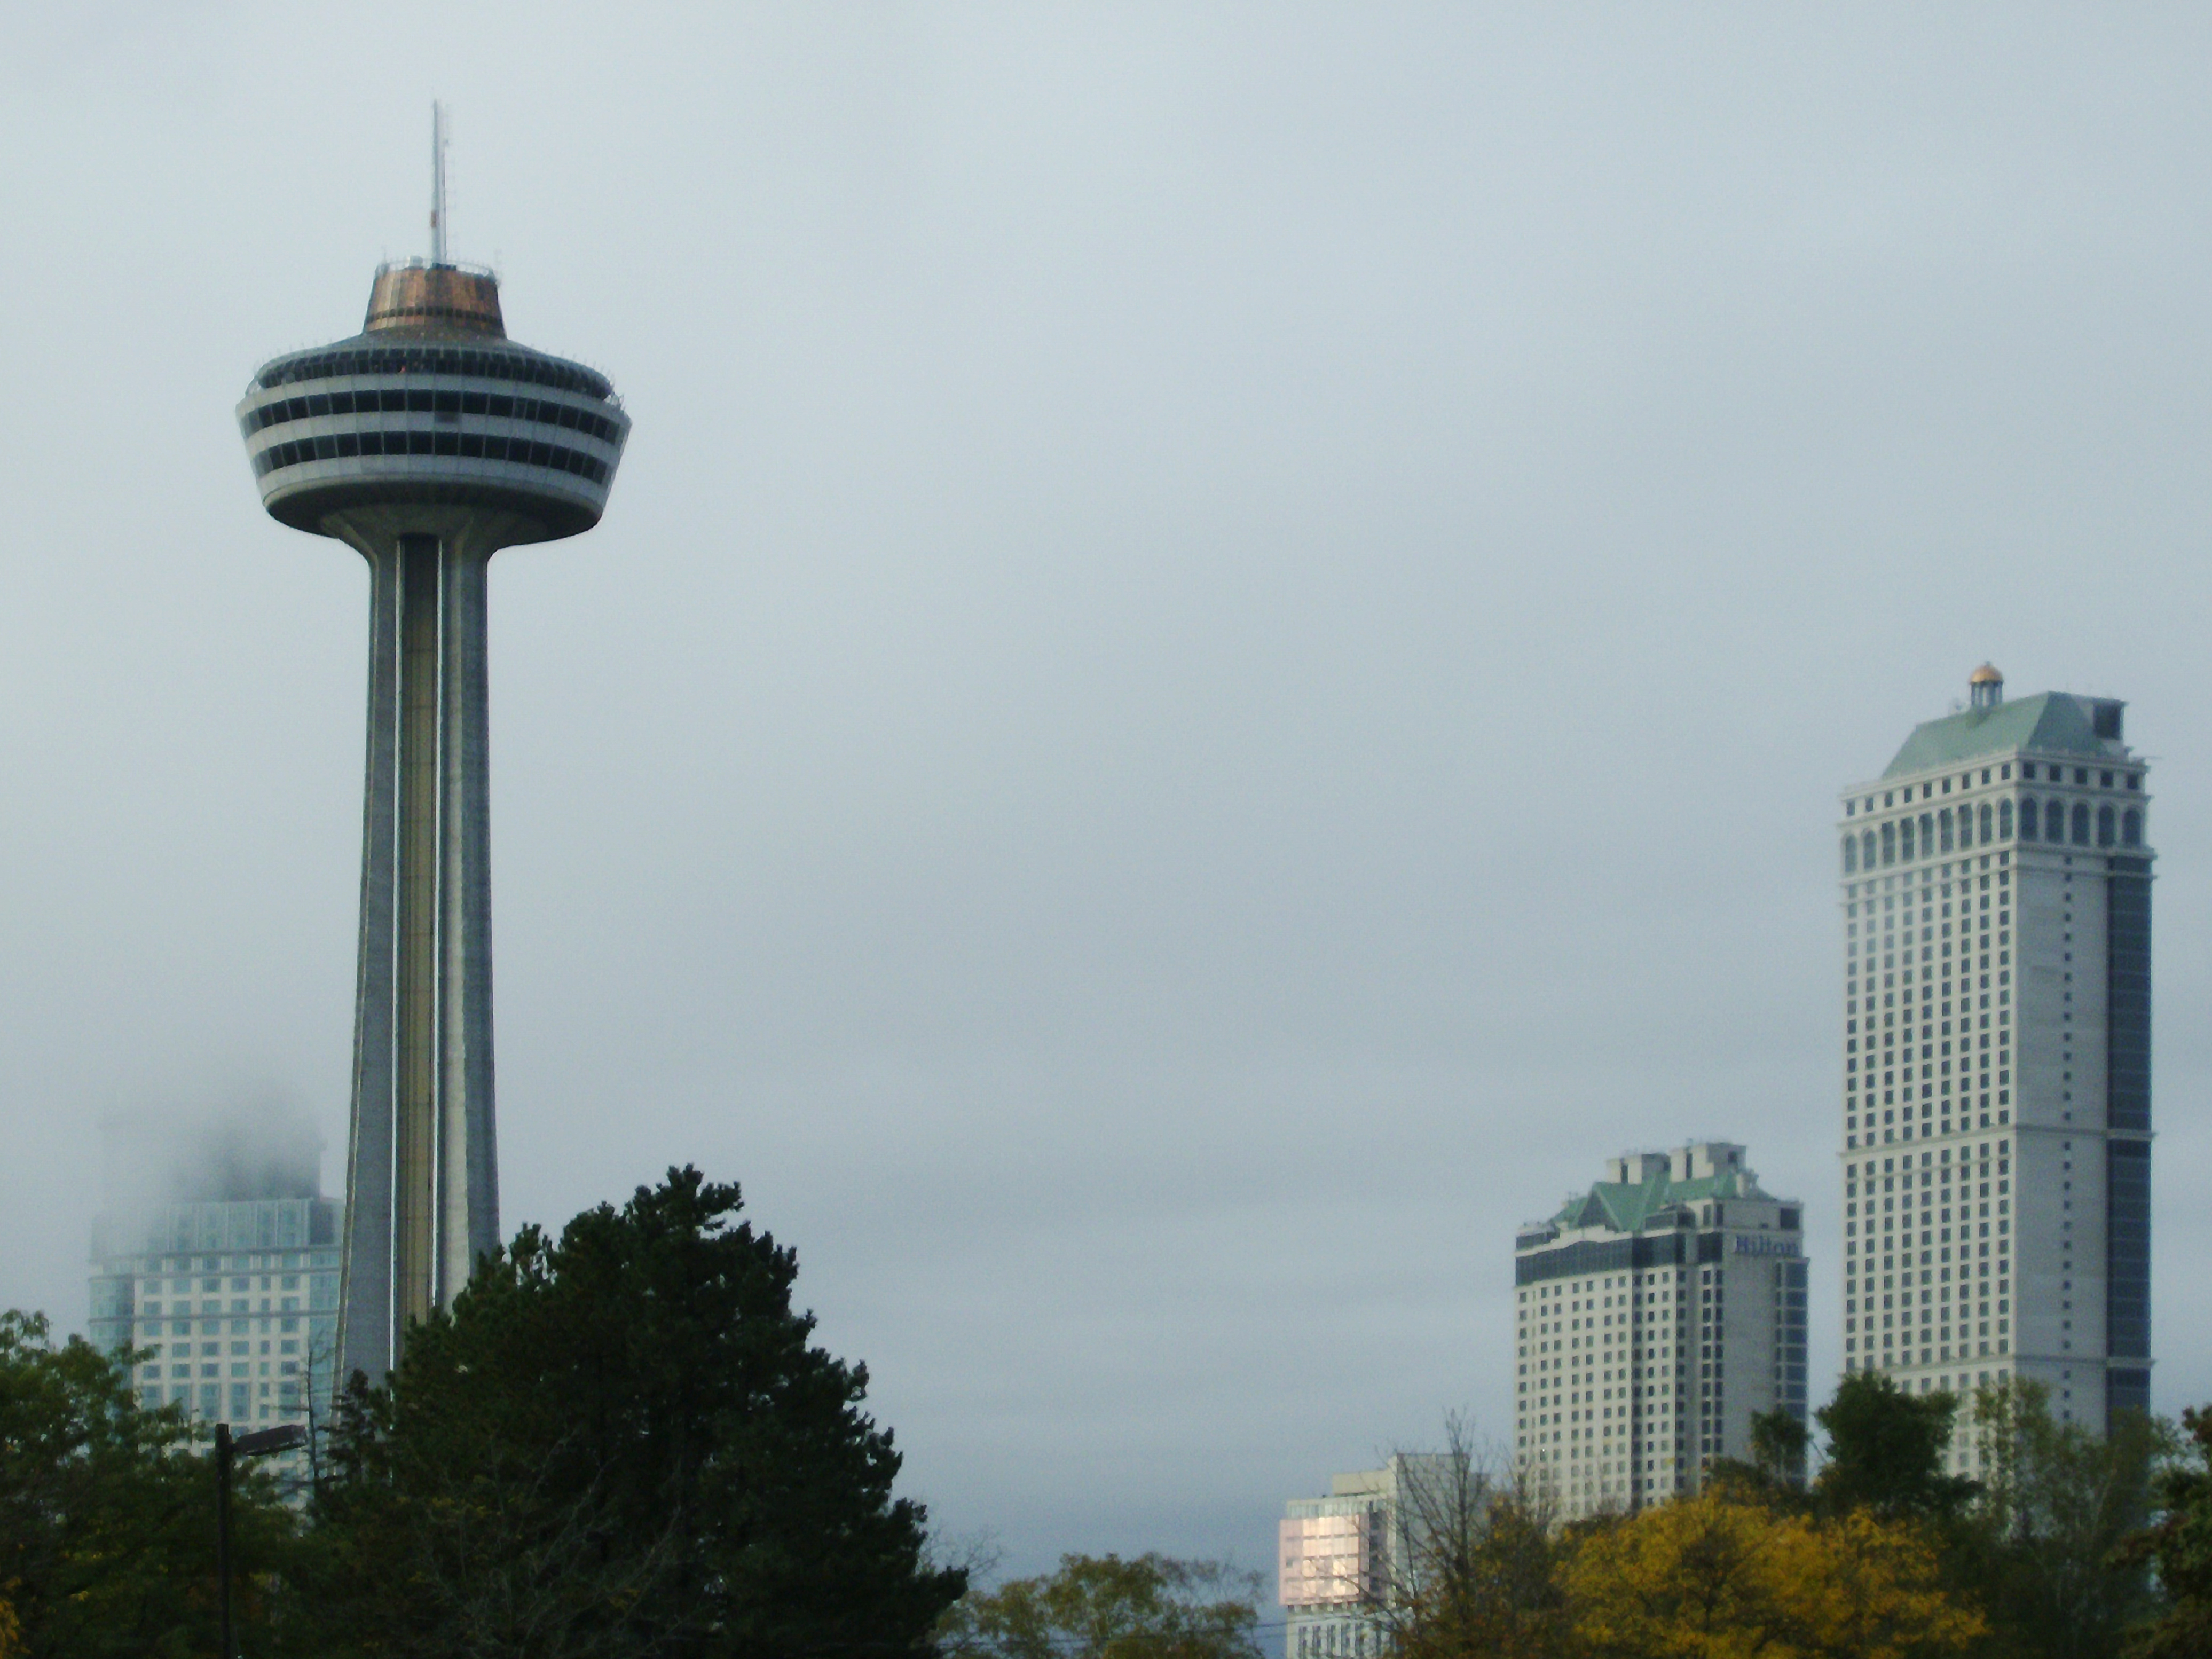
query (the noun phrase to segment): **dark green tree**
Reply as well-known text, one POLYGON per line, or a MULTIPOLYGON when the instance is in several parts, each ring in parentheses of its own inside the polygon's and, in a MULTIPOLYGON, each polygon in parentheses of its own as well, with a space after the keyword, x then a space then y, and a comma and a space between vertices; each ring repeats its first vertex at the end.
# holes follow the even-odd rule
POLYGON ((1182 1561, 1149 1553, 1134 1559, 1063 1555, 1059 1570, 1049 1576, 1014 1580, 994 1590, 972 1592, 948 1612, 940 1633, 945 1652, 957 1659, 1260 1659, 1254 1634, 1260 1577, 1213 1561, 1182 1561))
POLYGON ((1802 1488, 1805 1483, 1811 1432, 1799 1417, 1780 1407, 1753 1416, 1750 1425, 1753 1466, 1776 1487, 1802 1488))
POLYGON ((556 1242, 526 1228, 510 1251, 484 1262, 451 1312, 411 1329, 404 1358, 382 1387, 354 1381, 340 1407, 310 1558, 297 1577, 299 1619, 319 1655, 369 1656, 666 1655, 679 1659, 924 1652, 941 1612, 962 1593, 965 1575, 927 1564, 921 1508, 891 1493, 900 1463, 890 1437, 862 1413, 866 1374, 810 1344, 813 1318, 792 1308, 796 1255, 738 1219, 739 1192, 684 1168, 617 1210, 605 1205, 573 1219, 556 1242))
POLYGON ((1848 1374, 1839 1383, 1834 1397, 1814 1415, 1828 1438, 1827 1462, 1814 1487, 1820 1508, 1836 1515, 1862 1507, 1886 1517, 1942 1522, 1955 1517, 1979 1490, 1970 1478, 1946 1474, 1942 1463, 1960 1401, 1949 1393, 1909 1395, 1884 1374, 1863 1371, 1848 1374))
POLYGON ((2027 1659, 2102 1659, 2118 1650, 2123 1633, 2152 1610, 2150 1577, 2143 1562, 2123 1556, 2119 1547, 2149 1518, 2154 1475, 2171 1430, 2138 1413, 2125 1413, 2102 1435, 2080 1424, 2057 1422, 2051 1409, 2046 1386, 2017 1378, 1977 1391, 1972 1419, 1984 1473, 1971 1527, 1954 1543, 1963 1572, 1978 1582, 1998 1650, 2027 1659))
POLYGON ((1715 1458, 1709 1479, 1747 1498, 1783 1508, 1802 1509, 1809 1503, 1803 1488, 1811 1436, 1806 1425, 1784 1407, 1753 1415, 1750 1425, 1750 1459, 1715 1458))
MULTIPOLYGON (((217 1648, 214 1474, 179 1408, 141 1409, 130 1386, 128 1365, 75 1337, 56 1346, 43 1315, 0 1312, 0 1651, 9 1644, 32 1659, 207 1656, 217 1648)), ((241 1644, 248 1656, 271 1652, 265 1616, 271 1572, 282 1565, 295 1528, 266 1477, 242 1470, 234 1491, 234 1564, 241 1644)))
POLYGON ((2183 1411, 2184 1451, 2162 1471, 2156 1482, 2157 1517, 2154 1524, 2136 1535, 2124 1548, 2128 1558, 2151 1565, 2168 1602, 2162 1614, 2134 1633, 2124 1650, 2134 1659, 2199 1659, 2212 1652, 2212 1407, 2183 1411))

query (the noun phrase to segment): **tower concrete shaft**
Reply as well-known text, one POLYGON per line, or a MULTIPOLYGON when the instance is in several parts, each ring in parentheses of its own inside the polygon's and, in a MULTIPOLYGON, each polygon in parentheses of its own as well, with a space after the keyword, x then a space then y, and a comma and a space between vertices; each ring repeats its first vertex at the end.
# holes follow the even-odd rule
POLYGON ((396 1358, 407 1325, 449 1304, 466 1282, 477 1258, 498 1246, 489 866, 486 589, 489 550, 465 514, 442 535, 396 526, 386 514, 343 514, 345 534, 370 562, 372 600, 364 834, 351 1138, 344 1367, 378 1376, 396 1358))

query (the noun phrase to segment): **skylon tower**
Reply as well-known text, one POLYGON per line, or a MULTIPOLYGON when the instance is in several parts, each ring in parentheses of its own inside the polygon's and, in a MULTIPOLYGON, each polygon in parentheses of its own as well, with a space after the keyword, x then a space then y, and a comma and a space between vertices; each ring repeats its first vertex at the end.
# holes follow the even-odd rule
POLYGON ((335 344, 276 357, 258 371, 236 410, 265 509, 285 525, 347 542, 368 562, 371 580, 364 845, 338 1370, 380 1379, 398 1358, 408 1324, 450 1303, 499 1237, 495 1127, 488 782, 487 570, 496 550, 582 533, 600 519, 630 426, 608 380, 591 369, 507 340, 495 274, 447 259, 442 116, 434 118, 430 257, 385 264, 376 273, 362 332, 335 344))

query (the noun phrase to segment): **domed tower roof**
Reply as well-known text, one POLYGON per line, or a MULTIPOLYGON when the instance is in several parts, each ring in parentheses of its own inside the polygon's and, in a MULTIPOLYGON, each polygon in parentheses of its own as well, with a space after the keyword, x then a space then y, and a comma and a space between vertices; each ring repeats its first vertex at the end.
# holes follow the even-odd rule
POLYGON ((363 332, 401 331, 505 338, 496 275, 483 268, 411 259, 385 264, 377 272, 364 323, 363 332))
POLYGON ((1969 674, 1970 707, 1975 709, 1994 708, 2002 702, 2003 676, 1993 665, 1986 661, 1969 674))

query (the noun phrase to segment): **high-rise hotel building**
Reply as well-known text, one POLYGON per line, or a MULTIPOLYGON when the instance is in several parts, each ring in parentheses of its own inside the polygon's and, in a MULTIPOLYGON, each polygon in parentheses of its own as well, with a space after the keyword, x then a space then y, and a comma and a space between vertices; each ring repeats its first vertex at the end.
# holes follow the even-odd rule
POLYGON ((106 1352, 140 1349, 144 1359, 133 1376, 144 1405, 177 1404, 202 1421, 227 1420, 238 1431, 309 1419, 312 1408, 326 1416, 333 1395, 341 1203, 331 1198, 304 1196, 161 1205, 130 1216, 103 1216, 96 1227, 92 1260, 90 1340, 106 1352))
POLYGON ((1553 1500, 1561 1520, 1638 1509, 1670 1495, 1697 1491, 1714 1457, 1750 1458, 1752 1418, 1780 1408, 1802 1422, 1806 1415, 1806 1275, 1800 1203, 1763 1191, 1738 1144, 1711 1142, 1610 1158, 1605 1178, 1547 1220, 1522 1227, 1516 1241, 1516 1464, 1526 1480, 1553 1500))
MULTIPOLYGON (((1915 1392, 1960 1392, 2014 1375, 2045 1383, 2061 1419, 2102 1426, 2116 1411, 2148 1408, 2149 1376, 2150 885, 2143 766, 2124 743, 2122 702, 2052 692, 2007 702, 1998 672, 1986 665, 1973 674, 1966 710, 1918 726, 1881 777, 1843 799, 1844 1355, 1846 1370, 1879 1370, 1915 1392)), ((1954 1455, 1966 1468, 1973 1455, 1964 1435, 1954 1455)))
MULTIPOLYGON (((227 1421, 236 1433, 292 1423, 315 1428, 329 1424, 335 1392, 343 1204, 319 1193, 320 1139, 310 1123, 248 1112, 216 1125, 187 1129, 179 1121, 114 1119, 106 1125, 103 1206, 92 1236, 88 1340, 111 1355, 136 1352, 131 1379, 143 1406, 175 1407, 204 1425, 227 1421)), ((312 1462, 305 1451, 278 1455, 274 1470, 300 1494, 312 1462)))

